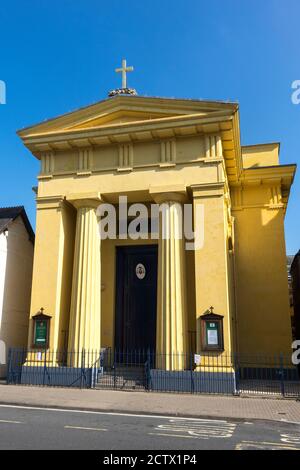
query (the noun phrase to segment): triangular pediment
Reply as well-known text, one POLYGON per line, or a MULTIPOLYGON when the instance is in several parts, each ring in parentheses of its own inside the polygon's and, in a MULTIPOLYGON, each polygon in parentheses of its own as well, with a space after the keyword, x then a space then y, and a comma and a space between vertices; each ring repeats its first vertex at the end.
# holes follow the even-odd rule
POLYGON ((20 131, 19 136, 24 137, 51 134, 60 132, 84 130, 96 128, 103 128, 113 126, 120 126, 128 124, 154 122, 172 118, 196 115, 202 117, 217 115, 221 112, 228 111, 232 111, 236 105, 231 103, 215 102, 211 102, 196 100, 164 98, 132 97, 121 96, 105 100, 86 107, 30 127, 20 131))
POLYGON ((146 121, 164 118, 170 117, 174 117, 174 114, 166 113, 153 112, 141 111, 126 109, 104 113, 87 120, 85 120, 77 124, 68 127, 69 130, 76 129, 83 129, 113 125, 131 123, 140 123, 146 121))

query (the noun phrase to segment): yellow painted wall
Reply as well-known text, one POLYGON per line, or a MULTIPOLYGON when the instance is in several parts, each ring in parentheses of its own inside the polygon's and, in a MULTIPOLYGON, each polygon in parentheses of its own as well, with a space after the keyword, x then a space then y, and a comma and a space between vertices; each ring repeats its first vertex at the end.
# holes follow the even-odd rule
MULTIPOLYGON (((249 207, 245 205, 244 209, 232 211, 235 219, 235 250, 236 280, 238 335, 238 352, 252 354, 260 353, 270 354, 282 352, 287 354, 291 353, 291 330, 289 308, 288 286, 286 266, 286 257, 284 233, 284 216, 282 208, 249 207)), ((261 203, 267 203, 265 196, 265 188, 244 189, 244 201, 254 200, 252 192, 256 192, 255 201, 260 194, 261 203)))
POLYGON ((244 168, 248 168, 266 166, 279 165, 279 143, 272 143, 270 144, 265 144, 249 146, 243 146, 242 149, 243 164, 244 168))
MULTIPOLYGON (((44 309, 44 313, 51 316, 51 332, 49 345, 51 349, 61 349, 64 345, 67 336, 65 332, 68 327, 71 291, 74 242, 75 230, 75 211, 65 203, 61 203, 60 199, 54 201, 41 203, 38 204, 36 228, 36 241, 34 255, 33 279, 32 288, 33 293, 31 303, 31 317, 37 314, 42 306, 44 309)), ((33 323, 31 319, 29 327, 29 334, 28 347, 31 349, 33 341, 33 323)))
MULTIPOLYGON (((149 189, 151 185, 163 186, 167 184, 185 184, 187 187, 194 184, 216 181, 218 178, 220 163, 193 162, 189 164, 177 164, 175 170, 172 166, 159 169, 155 164, 137 169, 134 171, 117 171, 117 169, 108 171, 105 168, 88 176, 81 176, 70 174, 55 177, 51 179, 40 179, 38 193, 39 197, 45 197, 61 195, 66 195, 74 193, 96 192, 100 191, 104 198, 108 198, 112 194, 117 195, 132 192, 144 191, 144 195, 148 194, 148 200, 150 200, 149 193, 149 189)), ((136 158, 142 161, 143 153, 143 148, 142 145, 136 158)), ((145 166, 147 163, 147 152, 145 155, 145 166)))
MULTIPOLYGON (((226 207, 224 199, 224 188, 221 186, 210 189, 206 187, 199 187, 194 193, 194 206, 200 204, 204 204, 204 243, 203 247, 195 252, 195 271, 196 305, 197 341, 197 351, 201 352, 201 324, 200 320, 202 315, 209 313, 210 306, 214 306, 214 313, 224 316, 223 322, 224 334, 224 351, 223 355, 231 354, 232 348, 232 338, 231 311, 229 293, 229 283, 230 269, 228 261, 227 222, 226 207)), ((217 356, 221 353, 214 353, 217 356)))

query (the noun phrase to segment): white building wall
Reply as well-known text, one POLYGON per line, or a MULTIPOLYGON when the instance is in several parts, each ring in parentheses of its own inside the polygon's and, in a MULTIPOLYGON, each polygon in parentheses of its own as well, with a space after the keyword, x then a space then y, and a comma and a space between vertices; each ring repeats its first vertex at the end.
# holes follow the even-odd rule
POLYGON ((4 288, 5 274, 6 270, 7 250, 7 237, 5 232, 0 234, 0 326, 1 324, 2 314, 3 308, 4 288))
MULTIPOLYGON (((30 304, 32 272, 33 258, 33 244, 29 239, 29 235, 20 216, 9 225, 7 235, 1 235, 0 248, 0 306, 2 305, 0 312, 0 341, 4 341, 7 349, 10 347, 27 347, 28 328, 30 304)), ((0 377, 4 375, 6 368, 0 366, 0 377)))
POLYGON ((0 233, 0 377, 4 375, 5 367, 4 365, 6 360, 6 346, 4 341, 1 336, 1 327, 3 312, 4 289, 5 281, 6 264, 7 256, 7 239, 6 232, 2 232, 4 233, 0 233))

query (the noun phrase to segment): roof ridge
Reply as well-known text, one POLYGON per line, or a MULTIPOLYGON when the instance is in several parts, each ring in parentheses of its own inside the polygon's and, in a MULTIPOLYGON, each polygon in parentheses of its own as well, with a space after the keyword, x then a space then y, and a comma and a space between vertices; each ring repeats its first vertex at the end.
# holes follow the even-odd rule
POLYGON ((22 217, 23 222, 27 231, 29 235, 29 239, 33 242, 34 242, 34 232, 31 225, 26 213, 25 207, 21 205, 17 206, 5 207, 0 208, 0 221, 2 221, 0 229, 0 233, 7 228, 9 224, 16 220, 18 216, 22 217))
POLYGON ((0 206, 1 209, 17 208, 21 208, 25 207, 22 205, 17 205, 15 206, 2 206, 2 207, 0 206))

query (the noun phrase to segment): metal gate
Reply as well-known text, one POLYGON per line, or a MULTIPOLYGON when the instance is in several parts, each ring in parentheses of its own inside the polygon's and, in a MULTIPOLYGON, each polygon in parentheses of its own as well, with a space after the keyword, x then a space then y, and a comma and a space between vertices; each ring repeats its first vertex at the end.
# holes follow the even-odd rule
POLYGON ((109 348, 101 352, 100 367, 97 372, 97 376, 94 385, 96 389, 109 389, 132 390, 144 390, 148 388, 148 380, 147 373, 148 369, 147 364, 147 355, 146 351, 117 351, 109 348))

